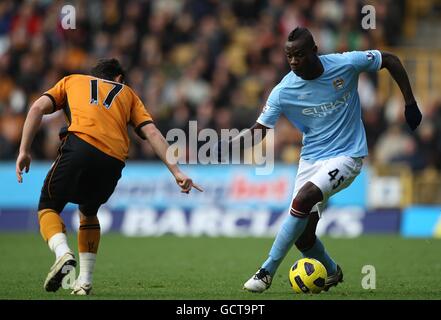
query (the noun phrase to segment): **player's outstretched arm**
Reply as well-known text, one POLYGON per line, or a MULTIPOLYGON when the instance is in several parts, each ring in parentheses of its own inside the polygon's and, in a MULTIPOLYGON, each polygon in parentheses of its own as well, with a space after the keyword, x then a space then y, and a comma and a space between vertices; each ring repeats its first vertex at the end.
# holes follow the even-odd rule
POLYGON ((199 191, 203 193, 203 189, 193 182, 191 178, 187 177, 184 173, 182 173, 177 165, 170 162, 167 158, 167 150, 170 146, 160 131, 156 127, 153 123, 149 123, 141 128, 141 130, 144 135, 150 143, 154 151, 158 156, 164 163, 168 168, 175 178, 177 183, 181 189, 181 192, 185 193, 189 193, 193 187, 199 191))
POLYGON ((252 147, 262 142, 266 135, 269 128, 257 122, 252 126, 252 127, 243 131, 238 135, 234 137, 229 139, 228 141, 224 140, 220 140, 217 144, 213 146, 211 151, 215 153, 219 163, 224 159, 223 153, 227 151, 232 146, 238 146, 245 149, 252 147), (244 146, 239 142, 247 136, 250 135, 252 140, 252 146, 244 146), (260 131, 261 134, 256 134, 256 131, 260 131))
POLYGON ((385 52, 381 52, 382 56, 382 64, 381 68, 386 68, 389 72, 398 85, 403 95, 405 103, 405 117, 408 124, 411 129, 414 130, 418 127, 422 119, 422 115, 415 100, 409 80, 407 73, 400 60, 397 56, 391 53, 385 52))
POLYGON ((31 107, 28 113, 24 124, 19 152, 16 163, 16 174, 18 182, 22 184, 23 178, 22 179, 23 169, 27 173, 29 170, 31 161, 32 161, 30 149, 33 141, 41 123, 43 115, 47 114, 52 113, 53 109, 53 104, 51 100, 48 96, 42 96, 34 102, 31 107))
POLYGON ((252 140, 252 146, 253 146, 260 143, 265 137, 268 129, 270 129, 261 124, 256 122, 252 127, 246 130, 242 133, 231 139, 229 141, 230 144, 236 143, 242 139, 246 134, 250 134, 247 131, 249 130, 251 134, 252 140), (260 130, 262 133, 262 135, 255 135, 256 130, 260 130))

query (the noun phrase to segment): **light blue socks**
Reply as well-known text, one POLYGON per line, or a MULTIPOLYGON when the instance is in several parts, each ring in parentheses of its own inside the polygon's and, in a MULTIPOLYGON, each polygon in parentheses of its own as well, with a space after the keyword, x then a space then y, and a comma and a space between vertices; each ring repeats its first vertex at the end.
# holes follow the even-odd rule
POLYGON ((315 244, 309 249, 305 251, 302 252, 302 256, 305 257, 309 258, 313 258, 321 262, 325 267, 327 271, 328 275, 336 274, 337 268, 336 264, 328 254, 319 238, 316 238, 315 244))
POLYGON ((283 223, 278 233, 270 251, 269 256, 262 266, 264 268, 273 276, 285 256, 292 246, 294 242, 298 239, 305 229, 308 222, 308 217, 300 218, 293 216, 289 214, 283 223))
MULTIPOLYGON (((278 233, 270 251, 268 259, 263 263, 262 268, 265 268, 269 272, 271 276, 274 276, 280 264, 296 240, 298 239, 305 229, 308 222, 308 218, 300 218, 290 215, 289 214, 283 223, 278 233)), ((316 238, 314 245, 309 249, 301 253, 303 257, 313 258, 321 262, 325 267, 329 275, 334 274, 337 270, 336 264, 328 254, 319 238, 316 238)))

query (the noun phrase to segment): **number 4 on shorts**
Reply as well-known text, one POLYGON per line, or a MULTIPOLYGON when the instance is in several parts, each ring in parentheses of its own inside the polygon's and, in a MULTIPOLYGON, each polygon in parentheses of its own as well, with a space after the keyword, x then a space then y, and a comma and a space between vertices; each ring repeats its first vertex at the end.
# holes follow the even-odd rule
MULTIPOLYGON (((330 181, 336 180, 336 176, 338 175, 339 171, 339 169, 335 169, 327 173, 330 177, 330 181)), ((338 179, 337 183, 333 184, 333 189, 339 188, 338 187, 344 180, 344 176, 342 176, 338 179)))
POLYGON ((333 170, 329 172, 328 173, 329 176, 331 177, 330 180, 331 181, 335 180, 337 175, 338 175, 339 171, 339 169, 334 169, 336 170, 333 170))

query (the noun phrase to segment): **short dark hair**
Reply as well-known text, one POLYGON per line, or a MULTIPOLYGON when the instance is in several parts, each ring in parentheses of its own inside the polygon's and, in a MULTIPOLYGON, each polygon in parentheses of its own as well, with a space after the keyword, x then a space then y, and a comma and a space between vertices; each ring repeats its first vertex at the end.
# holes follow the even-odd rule
POLYGON ((125 77, 125 72, 124 70, 117 59, 112 58, 110 59, 100 59, 97 63, 91 70, 91 74, 92 76, 108 80, 113 81, 116 76, 121 75, 122 75, 123 81, 125 77))
POLYGON ((311 45, 311 47, 315 45, 315 42, 311 33, 307 28, 301 27, 297 27, 289 33, 288 37, 288 41, 293 41, 299 39, 304 39, 305 41, 305 43, 307 43, 311 45))

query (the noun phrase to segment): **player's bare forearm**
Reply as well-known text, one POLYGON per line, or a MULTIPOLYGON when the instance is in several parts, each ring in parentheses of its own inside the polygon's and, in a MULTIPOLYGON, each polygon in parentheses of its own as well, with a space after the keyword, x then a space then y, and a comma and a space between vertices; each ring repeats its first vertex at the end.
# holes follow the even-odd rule
POLYGON ((38 109, 31 108, 26 118, 23 129, 21 142, 20 147, 20 152, 28 153, 30 150, 32 142, 39 127, 41 123, 43 115, 38 109))
POLYGON ((53 110, 53 106, 52 102, 48 96, 42 96, 34 102, 29 111, 24 124, 19 152, 16 163, 16 174, 18 182, 21 183, 23 182, 23 176, 22 178, 23 171, 28 172, 32 161, 30 151, 32 143, 41 123, 43 115, 49 113, 53 110))
POLYGON ((152 148, 155 153, 164 163, 173 175, 175 176, 180 173, 180 170, 176 164, 170 163, 167 159, 167 151, 169 147, 168 143, 160 131, 156 127, 152 122, 142 127, 141 130, 149 142, 152 148))
POLYGON ((20 147, 20 152, 27 153, 30 151, 31 145, 36 134, 40 126, 42 119, 43 115, 51 112, 53 108, 52 102, 48 96, 42 96, 34 102, 29 111, 25 121, 23 129, 21 142, 20 147))
POLYGON ((144 135, 150 143, 154 151, 157 155, 164 163, 175 178, 177 183, 181 188, 181 192, 185 193, 189 193, 192 188, 194 188, 201 192, 204 190, 192 181, 192 180, 183 173, 182 173, 177 165, 170 162, 167 158, 167 151, 169 147, 168 143, 160 131, 156 127, 152 122, 142 127, 141 130, 144 135))
POLYGON ((403 95, 406 105, 409 105, 415 103, 415 99, 412 90, 407 73, 399 58, 395 55, 391 53, 385 52, 381 52, 382 56, 382 64, 381 68, 387 69, 391 75, 398 85, 403 95))

